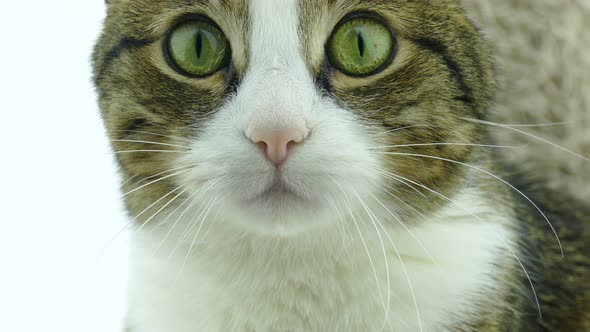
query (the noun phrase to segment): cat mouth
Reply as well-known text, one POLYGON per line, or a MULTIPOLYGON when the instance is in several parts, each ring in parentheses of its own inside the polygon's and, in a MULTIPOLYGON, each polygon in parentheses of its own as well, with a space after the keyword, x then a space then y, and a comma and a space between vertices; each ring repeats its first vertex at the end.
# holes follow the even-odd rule
POLYGON ((264 200, 280 200, 288 198, 292 198, 303 199, 299 195, 292 190, 288 188, 284 181, 277 177, 271 184, 268 188, 261 192, 256 198, 264 200))
POLYGON ((255 192, 253 196, 249 199, 249 203, 261 203, 264 205, 271 204, 274 208, 283 207, 295 203, 303 203, 308 200, 295 189, 294 190, 288 179, 278 172, 273 175, 272 180, 268 181, 265 186, 261 187, 259 191, 255 192))

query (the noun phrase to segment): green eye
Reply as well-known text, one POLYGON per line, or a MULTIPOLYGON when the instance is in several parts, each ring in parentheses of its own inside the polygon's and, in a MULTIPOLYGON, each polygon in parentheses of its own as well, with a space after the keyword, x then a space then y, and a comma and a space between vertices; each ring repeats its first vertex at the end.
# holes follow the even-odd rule
POLYGON ((389 63, 392 59, 396 43, 390 28, 377 19, 366 17, 358 17, 349 20, 338 27, 332 35, 327 46, 327 52, 328 58, 332 65, 339 70, 344 73, 351 76, 366 76, 374 73, 389 63))
POLYGON ((176 68, 186 74, 193 76, 205 76, 213 74, 226 65, 229 59, 229 46, 227 40, 222 32, 213 25, 203 21, 188 21, 176 27, 171 33, 168 39, 167 50, 169 58, 176 68))

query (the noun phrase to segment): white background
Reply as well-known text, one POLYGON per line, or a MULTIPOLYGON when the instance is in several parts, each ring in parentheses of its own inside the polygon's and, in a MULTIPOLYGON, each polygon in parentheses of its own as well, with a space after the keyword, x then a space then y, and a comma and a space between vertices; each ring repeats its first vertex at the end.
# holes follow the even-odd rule
POLYGON ((125 260, 126 256, 124 234, 111 245, 90 273, 93 263, 111 239, 124 225, 122 208, 118 198, 116 169, 103 130, 91 81, 90 56, 93 44, 97 37, 104 14, 103 0, 2 1, 0 5, 0 287, 0 332, 37 331, 118 332, 124 311, 125 260))

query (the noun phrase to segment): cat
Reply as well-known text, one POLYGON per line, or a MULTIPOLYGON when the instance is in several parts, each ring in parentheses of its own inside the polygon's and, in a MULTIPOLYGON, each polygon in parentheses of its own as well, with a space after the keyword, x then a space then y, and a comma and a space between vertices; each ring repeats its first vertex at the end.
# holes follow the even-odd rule
POLYGON ((102 115, 124 181, 122 187, 129 217, 131 268, 127 330, 135 332, 262 331, 590 331, 590 229, 588 208, 561 193, 548 191, 502 159, 498 151, 514 147, 496 145, 488 131, 495 125, 488 120, 496 89, 493 61, 481 36, 458 0, 211 0, 110 0, 104 29, 93 54, 94 76, 102 115))

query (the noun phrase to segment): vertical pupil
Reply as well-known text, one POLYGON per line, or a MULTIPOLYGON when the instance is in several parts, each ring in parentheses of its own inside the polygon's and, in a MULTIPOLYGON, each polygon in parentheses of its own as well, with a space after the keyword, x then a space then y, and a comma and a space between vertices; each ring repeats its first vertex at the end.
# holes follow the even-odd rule
POLYGON ((197 56, 200 60, 202 54, 203 46, 203 42, 201 32, 199 31, 197 35, 196 46, 196 50, 197 56))
POLYGON ((363 37, 361 33, 358 33, 357 44, 359 51, 360 56, 363 57, 365 52, 364 45, 364 41, 363 37))

